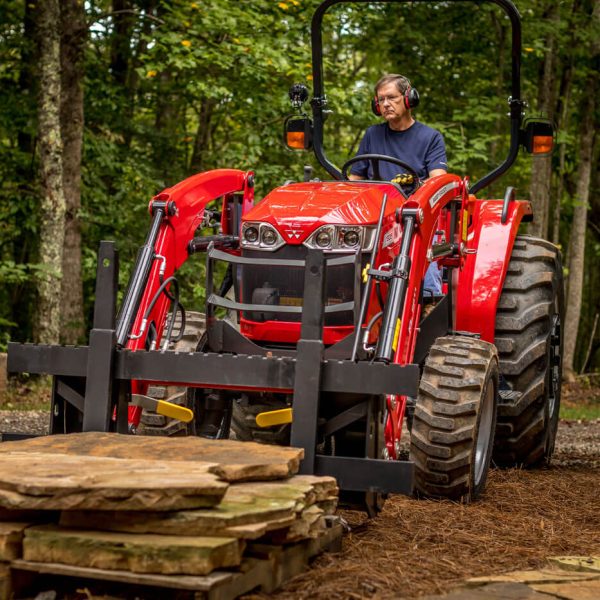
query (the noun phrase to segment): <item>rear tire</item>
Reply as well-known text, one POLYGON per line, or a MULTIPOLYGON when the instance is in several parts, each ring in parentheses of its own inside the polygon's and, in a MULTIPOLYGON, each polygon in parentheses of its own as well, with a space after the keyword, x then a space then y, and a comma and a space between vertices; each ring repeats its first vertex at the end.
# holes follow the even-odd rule
POLYGON ((445 498, 469 502, 476 499, 484 489, 491 459, 496 418, 499 371, 497 353, 495 345, 473 338, 458 336, 449 336, 436 339, 426 360, 420 384, 411 432, 410 458, 415 464, 415 485, 417 493, 428 497, 445 498))
POLYGON ((561 358, 562 354, 561 318, 563 311, 563 284, 560 252, 554 245, 544 240, 527 236, 517 236, 496 314, 495 342, 499 352, 502 387, 499 404, 495 446, 493 459, 496 465, 503 467, 523 466, 532 467, 549 463, 554 449, 560 406, 560 391, 562 380, 561 358))

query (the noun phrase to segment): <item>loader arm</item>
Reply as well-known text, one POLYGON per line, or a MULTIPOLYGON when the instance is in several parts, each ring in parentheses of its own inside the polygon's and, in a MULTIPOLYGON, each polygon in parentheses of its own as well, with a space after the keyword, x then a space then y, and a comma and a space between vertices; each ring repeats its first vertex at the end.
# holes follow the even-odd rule
MULTIPOLYGON (((154 219, 145 245, 141 250, 129 283, 117 324, 117 341, 119 345, 133 351, 158 347, 162 338, 168 312, 172 302, 169 296, 177 284, 172 277, 188 258, 188 246, 202 222, 207 204, 223 196, 222 229, 226 229, 225 212, 226 202, 232 194, 241 193, 241 215, 253 205, 253 173, 230 169, 219 169, 195 175, 161 192, 150 201, 149 210, 154 219)), ((129 422, 137 428, 142 410, 140 406, 129 406, 129 422)), ((147 391, 148 383, 133 380, 131 393, 144 395, 147 391)))
MULTIPOLYGON (((432 251, 441 252, 436 257, 439 264, 452 268, 461 266, 467 233, 466 209, 468 196, 468 183, 455 175, 446 174, 429 179, 397 212, 395 227, 401 231, 400 246, 390 270, 395 272, 388 285, 386 305, 381 321, 376 359, 401 365, 414 364, 421 312, 421 289, 426 271, 433 256, 432 251), (446 243, 432 247, 433 239, 440 226, 440 222, 444 222, 444 232, 446 243)), ((405 396, 391 396, 387 397, 387 420, 385 424, 385 438, 389 456, 396 458, 397 452, 394 442, 400 439, 406 401, 405 396)), ((447 314, 446 323, 452 328, 452 314, 447 314)), ((452 288, 449 292, 450 298, 446 305, 452 307, 452 288)))

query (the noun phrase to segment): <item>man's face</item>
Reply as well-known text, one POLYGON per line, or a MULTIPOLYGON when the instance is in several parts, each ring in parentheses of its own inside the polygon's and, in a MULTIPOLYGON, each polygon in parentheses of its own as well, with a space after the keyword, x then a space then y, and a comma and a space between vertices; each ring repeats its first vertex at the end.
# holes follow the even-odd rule
POLYGON ((406 114, 407 110, 404 104, 404 99, 402 94, 394 82, 390 82, 380 87, 377 92, 377 96, 382 116, 389 122, 400 120, 406 114))

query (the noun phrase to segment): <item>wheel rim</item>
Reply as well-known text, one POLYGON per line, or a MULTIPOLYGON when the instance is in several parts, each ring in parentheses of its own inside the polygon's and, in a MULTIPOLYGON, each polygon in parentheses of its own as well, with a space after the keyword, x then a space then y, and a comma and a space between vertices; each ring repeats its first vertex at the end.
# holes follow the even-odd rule
POLYGON ((494 405, 495 387, 492 380, 488 380, 482 406, 476 443, 474 467, 474 481, 476 487, 480 484, 485 474, 490 450, 490 443, 494 413, 494 405))
POLYGON ((560 353, 561 333, 560 316, 556 313, 553 318, 552 330, 550 336, 549 368, 550 374, 548 402, 548 415, 549 419, 553 419, 557 406, 557 401, 561 383, 561 376, 560 353))

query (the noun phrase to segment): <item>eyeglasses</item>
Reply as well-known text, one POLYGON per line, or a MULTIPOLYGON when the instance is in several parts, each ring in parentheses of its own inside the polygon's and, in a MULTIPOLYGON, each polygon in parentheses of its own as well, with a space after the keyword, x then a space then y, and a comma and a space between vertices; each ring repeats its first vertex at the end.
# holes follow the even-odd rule
POLYGON ((381 96, 377 97, 377 102, 381 105, 383 105, 386 101, 386 100, 390 102, 391 103, 395 103, 399 101, 402 97, 403 96, 397 95, 392 95, 390 96, 381 96))

